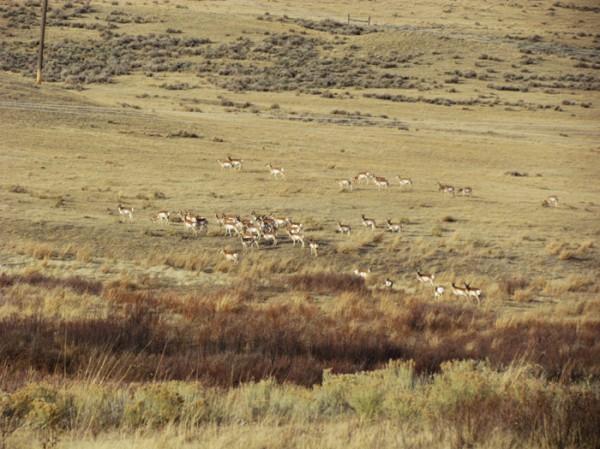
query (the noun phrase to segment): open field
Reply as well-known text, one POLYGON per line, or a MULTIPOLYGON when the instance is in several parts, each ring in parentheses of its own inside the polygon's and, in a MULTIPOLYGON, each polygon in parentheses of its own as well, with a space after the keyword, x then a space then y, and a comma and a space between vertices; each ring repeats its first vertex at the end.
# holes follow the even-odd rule
POLYGON ((598 447, 600 443, 600 283, 600 112, 600 10, 594 1, 424 2, 366 1, 280 2, 166 0, 153 2, 95 1, 50 2, 43 85, 34 85, 40 5, 37 1, 7 1, 0 7, 0 447, 126 447, 466 447, 598 447), (233 214, 250 220, 252 211, 303 223, 304 249, 279 228, 276 246, 262 240, 257 248, 245 249, 239 237, 228 237, 214 215, 233 214), (336 180, 354 177, 363 170, 390 181, 387 189, 365 181, 343 190, 336 180), (194 234, 176 214, 187 209, 208 218, 208 227, 194 234), (451 283, 481 288, 481 302, 452 295, 451 283), (416 270, 435 274, 434 284, 446 289, 438 300, 431 285, 418 282, 416 270), (218 166, 229 156, 244 159, 241 171, 218 166), (151 220, 161 210, 172 211, 169 225, 151 220), (265 165, 283 166, 285 177, 275 178, 265 165), (239 263, 226 260, 220 251, 238 251, 239 263), (119 214, 118 205, 133 208, 133 219, 119 214), (453 185, 455 195, 438 191, 439 183, 453 185), (318 257, 311 254, 307 239, 319 242, 318 257), (402 225, 402 232, 389 232, 386 220, 402 225), (339 222, 352 226, 350 236, 337 231, 339 222), (412 178, 413 186, 399 186, 397 176, 412 178), (362 215, 375 220, 375 230, 363 226, 362 215), (557 195, 558 207, 541 201, 557 195), (348 15, 372 22, 347 22, 348 15), (365 280, 353 272, 371 270, 365 280), (471 195, 457 194, 468 185, 471 195))

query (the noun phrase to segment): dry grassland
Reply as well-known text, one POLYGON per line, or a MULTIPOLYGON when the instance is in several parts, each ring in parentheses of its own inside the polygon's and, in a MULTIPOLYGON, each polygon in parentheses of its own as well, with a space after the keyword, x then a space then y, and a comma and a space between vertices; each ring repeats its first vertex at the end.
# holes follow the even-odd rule
POLYGON ((43 85, 34 85, 40 2, 11 0, 0 5, 0 422, 0 447, 105 447, 243 447, 599 447, 600 257, 599 9, 594 1, 423 2, 303 1, 63 1, 50 3, 43 85), (239 238, 226 236, 214 214, 250 218, 252 213, 283 215, 302 223, 307 247, 301 248, 279 229, 277 244, 244 250, 239 238), (398 375, 389 360, 410 361, 411 388, 365 378, 398 375), (352 190, 342 190, 335 179, 352 178, 361 170, 389 179, 389 189, 355 181, 352 190), (209 218, 208 230, 187 231, 175 212, 189 210, 209 218), (452 283, 481 288, 481 302, 452 296, 452 283), (416 269, 435 274, 435 285, 446 289, 436 301, 433 287, 417 282, 416 269), (438 191, 438 182, 473 189, 472 195, 449 195, 438 191), (244 159, 242 170, 222 169, 216 161, 229 156, 244 159), (151 220, 159 210, 173 211, 168 226, 151 220), (265 165, 283 166, 286 178, 274 180, 265 165), (94 403, 107 413, 90 416, 85 388, 94 403), (239 252, 239 264, 224 260, 222 249, 239 252), (133 221, 119 214, 117 204, 134 208, 133 221), (374 232, 362 225, 361 214, 377 221, 374 232), (400 187, 396 175, 413 178, 413 187, 400 187), (557 195, 559 207, 542 207, 542 200, 557 195), (387 220, 404 225, 401 233, 388 232, 387 220), (337 232, 339 222, 353 226, 350 236, 337 232), (317 258, 310 254, 308 238, 319 243, 317 258), (365 281, 352 274, 358 269, 371 269, 365 281), (476 408, 498 426, 492 427, 477 417, 476 408), (505 376, 518 378, 509 394, 505 376), (347 15, 372 22, 347 22, 347 15))

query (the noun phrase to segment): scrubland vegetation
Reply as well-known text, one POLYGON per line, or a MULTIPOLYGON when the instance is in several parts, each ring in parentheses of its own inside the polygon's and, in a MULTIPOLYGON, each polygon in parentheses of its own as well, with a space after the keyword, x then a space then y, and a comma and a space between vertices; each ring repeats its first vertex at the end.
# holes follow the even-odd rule
POLYGON ((562 2, 396 2, 268 3, 177 0, 150 2, 92 1, 50 2, 43 85, 33 85, 41 2, 10 0, 0 7, 0 448, 288 448, 600 448, 600 324, 598 163, 598 7, 590 1, 562 2), (277 243, 244 249, 238 237, 227 237, 214 216, 226 213, 248 218, 252 213, 284 215, 303 224, 303 234, 319 243, 317 258, 280 230, 277 243), (356 181, 350 191, 336 182, 367 170, 390 181, 389 190, 356 181), (208 230, 187 231, 176 212, 189 209, 208 218, 208 230), (451 283, 481 288, 481 303, 452 294, 451 283), (415 277, 417 268, 436 275, 434 285, 446 288, 440 299, 415 277), (242 170, 221 169, 216 159, 243 158, 242 170), (474 190, 468 196, 437 191, 440 183, 474 190), (169 225, 151 220, 159 210, 173 211, 169 225), (285 178, 275 180, 265 166, 285 166, 285 178), (133 219, 118 214, 117 203, 133 208, 133 219), (238 251, 239 263, 224 259, 221 250, 238 251), (374 231, 361 224, 361 214, 376 220, 374 231), (394 176, 410 176, 414 185, 401 187, 394 176), (337 231, 339 221, 352 226, 349 236, 337 231), (402 225, 402 232, 389 232, 386 220, 402 225), (541 202, 555 194, 561 203, 550 204, 541 202), (354 270, 367 270, 366 280, 355 275, 354 270), (372 22, 347 22, 347 15, 372 22))

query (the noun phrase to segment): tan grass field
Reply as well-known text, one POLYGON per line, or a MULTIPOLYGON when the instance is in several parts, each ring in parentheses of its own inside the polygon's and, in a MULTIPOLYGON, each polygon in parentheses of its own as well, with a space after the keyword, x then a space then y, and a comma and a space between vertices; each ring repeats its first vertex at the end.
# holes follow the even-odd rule
MULTIPOLYGON (((270 321, 277 313, 289 313, 290 322, 297 324, 321 314, 351 340, 356 330, 393 340, 405 341, 394 320, 413 307, 447 308, 435 313, 474 314, 472 321, 454 334, 471 340, 456 344, 462 352, 445 352, 441 329, 430 311, 423 328, 413 326, 410 337, 440 348, 436 363, 417 365, 418 374, 437 372, 440 362, 464 357, 485 360, 477 335, 488 335, 491 350, 499 350, 485 325, 506 333, 523 325, 574 326, 577 343, 564 343, 560 361, 549 361, 532 345, 524 352, 492 358, 494 369, 502 370, 507 357, 539 364, 552 381, 576 372, 572 384, 587 379, 587 394, 597 394, 600 354, 600 23, 597 3, 516 0, 512 2, 442 1, 50 1, 43 83, 34 84, 40 2, 10 1, 0 5, 0 317, 7 322, 31 318, 65 323, 126 317, 129 305, 151 297, 148 308, 167 331, 195 340, 208 324, 200 324, 199 310, 210 310, 213 324, 245 312, 268 317, 266 323, 285 323, 284 316, 270 321), (258 249, 244 251, 239 238, 224 236, 214 214, 236 214, 249 219, 252 212, 287 216, 304 224, 304 235, 320 243, 318 258, 301 248, 280 230, 276 247, 262 242, 258 249), (209 218, 208 232, 195 236, 175 219, 168 226, 150 220, 160 210, 192 210, 209 218), (390 180, 390 189, 355 183, 352 191, 341 191, 335 179, 353 177, 362 170, 390 180), (468 282, 482 290, 481 304, 453 297, 449 285, 468 282), (435 283, 447 288, 440 301, 434 300, 432 287, 418 285, 415 269, 436 274, 435 283), (438 191, 438 182, 474 189, 470 196, 446 195, 438 191), (354 269, 371 268, 365 284, 346 288, 335 282, 354 282, 354 269), (242 171, 222 170, 216 160, 229 157, 244 159, 242 171), (284 180, 271 177, 265 164, 285 167, 284 180), (239 251, 240 263, 223 260, 222 249, 239 251), (360 214, 375 219, 378 227, 373 233, 362 225, 360 214), (386 220, 404 224, 402 234, 388 233, 386 220), (119 215, 117 204, 134 208, 133 221, 119 215), (413 178, 414 186, 400 188, 395 175, 413 178), (352 225, 350 236, 336 233, 338 222, 352 225), (555 194, 559 207, 542 207, 542 201, 555 194), (372 21, 345 27, 348 17, 372 21), (383 288, 385 278, 395 282, 391 291, 383 288), (69 281, 78 277, 84 288, 69 281)), ((277 422, 273 410, 253 420, 229 415, 222 430, 213 420, 207 427, 189 425, 185 432, 168 420, 165 426, 106 426, 104 437, 76 425, 63 433, 49 425, 38 431, 3 428, 0 447, 456 447, 470 439, 443 435, 436 426, 403 422, 386 412, 376 420, 346 413, 315 427, 310 419, 296 416, 277 422), (57 441, 46 440, 48 427, 57 441)), ((18 364, 19 355, 2 356, 0 381, 5 396, 33 383, 45 381, 68 391, 75 382, 90 381, 91 371, 67 368, 67 336, 62 352, 44 367, 18 364)), ((124 389, 129 381, 151 380, 116 366, 126 358, 110 359, 114 371, 90 362, 100 382, 115 382, 124 389)), ((388 360, 353 361, 352 365, 320 359, 315 366, 353 373, 382 367, 388 360)), ((492 439, 467 441, 477 447, 502 447, 512 433, 491 432, 492 439)), ((164 373, 158 381, 206 380, 196 369, 187 376, 164 373)), ((549 439, 527 439, 531 447, 560 447, 549 439)), ((260 378, 241 372, 228 387, 260 378)), ((279 380, 308 385, 290 372, 279 380)), ((568 440, 566 448, 600 440, 568 440)))

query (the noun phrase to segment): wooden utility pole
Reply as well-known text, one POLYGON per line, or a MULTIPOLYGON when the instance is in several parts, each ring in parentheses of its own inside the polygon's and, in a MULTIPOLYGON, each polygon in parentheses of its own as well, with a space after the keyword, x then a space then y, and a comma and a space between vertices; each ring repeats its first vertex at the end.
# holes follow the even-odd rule
POLYGON ((36 84, 41 84, 42 80, 43 53, 44 49, 44 40, 45 34, 46 18, 47 6, 48 0, 43 0, 42 7, 42 12, 40 33, 40 37, 38 57, 36 84))

